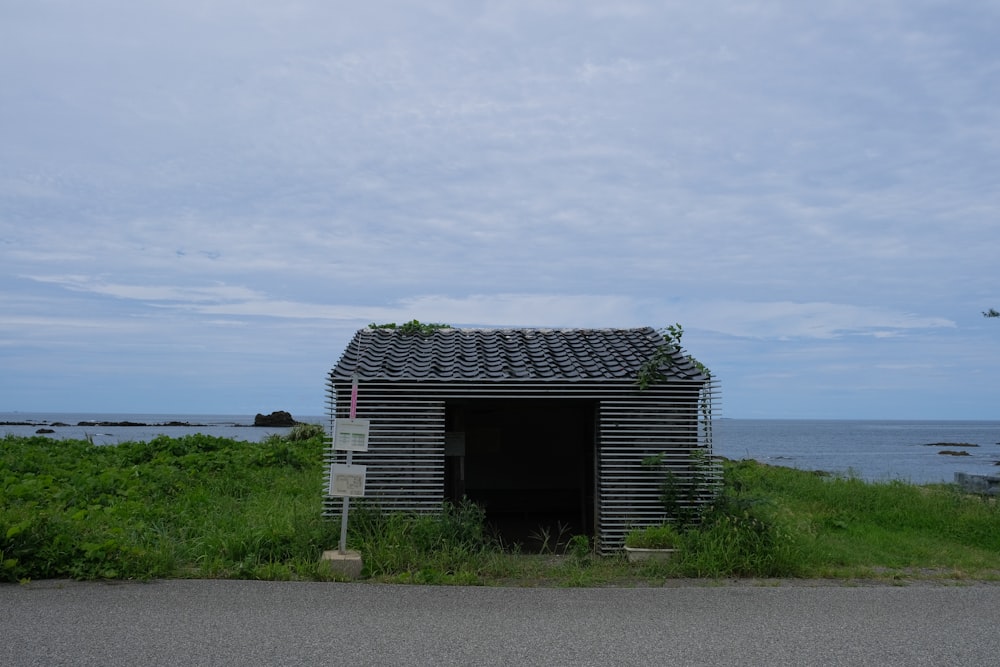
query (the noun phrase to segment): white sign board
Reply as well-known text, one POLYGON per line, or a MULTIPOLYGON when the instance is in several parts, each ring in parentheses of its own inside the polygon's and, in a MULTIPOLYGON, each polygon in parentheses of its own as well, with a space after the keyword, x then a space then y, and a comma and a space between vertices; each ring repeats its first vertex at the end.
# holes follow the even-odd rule
POLYGON ((360 465, 343 465, 335 464, 331 466, 329 495, 335 497, 364 497, 366 470, 366 466, 360 465))
POLYGON ((368 445, 370 421, 366 419, 337 419, 335 423, 333 449, 343 451, 359 451, 364 452, 368 450, 368 445))

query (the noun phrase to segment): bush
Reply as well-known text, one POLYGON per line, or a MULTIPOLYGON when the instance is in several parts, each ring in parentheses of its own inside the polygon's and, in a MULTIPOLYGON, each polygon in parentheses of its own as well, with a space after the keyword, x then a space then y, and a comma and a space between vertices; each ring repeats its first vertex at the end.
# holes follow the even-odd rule
POLYGON ((749 509, 735 512, 733 507, 716 509, 699 528, 685 533, 682 567, 689 576, 708 577, 736 576, 741 577, 777 577, 798 575, 800 568, 795 540, 791 532, 784 528, 778 521, 749 509))
POLYGON ((738 576, 743 577, 766 577, 795 576, 801 573, 804 567, 798 536, 788 523, 780 517, 773 503, 764 496, 756 495, 766 486, 760 479, 748 480, 759 471, 756 467, 737 464, 727 464, 723 467, 724 477, 722 492, 716 496, 715 501, 690 522, 679 537, 682 553, 678 563, 681 573, 687 576, 708 577, 738 576))

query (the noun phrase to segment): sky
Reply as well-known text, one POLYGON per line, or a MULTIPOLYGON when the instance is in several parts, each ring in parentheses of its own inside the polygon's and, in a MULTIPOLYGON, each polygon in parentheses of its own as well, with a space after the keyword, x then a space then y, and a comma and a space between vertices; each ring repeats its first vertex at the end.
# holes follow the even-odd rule
POLYGON ((881 419, 1000 419, 1000 322, 981 313, 1000 304, 1000 6, 994 0, 668 1, 512 0, 333 3, 325 0, 0 0, 0 411, 240 414, 288 410, 295 416, 326 413, 326 377, 356 330, 372 322, 437 322, 474 327, 684 327, 684 348, 713 370, 722 391, 716 414, 736 418, 881 419))

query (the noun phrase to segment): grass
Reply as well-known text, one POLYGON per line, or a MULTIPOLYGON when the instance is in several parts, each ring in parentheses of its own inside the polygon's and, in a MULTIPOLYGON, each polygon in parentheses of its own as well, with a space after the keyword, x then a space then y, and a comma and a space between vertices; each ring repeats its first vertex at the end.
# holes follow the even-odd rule
POLYGON ((99 446, 83 441, 58 441, 41 437, 0 439, 0 580, 13 581, 34 578, 70 577, 80 579, 143 579, 163 577, 228 577, 278 579, 322 578, 317 558, 320 550, 335 541, 335 527, 320 518, 322 440, 317 434, 300 431, 287 438, 274 438, 258 444, 200 435, 99 446))
POLYGON ((682 538, 673 524, 662 524, 633 529, 626 536, 624 544, 628 547, 646 549, 674 549, 679 543, 682 538))
POLYGON ((727 464, 727 488, 736 488, 743 497, 757 496, 767 507, 766 511, 791 535, 798 571, 804 576, 847 578, 851 577, 924 575, 945 577, 1000 579, 1000 511, 996 499, 962 493, 955 485, 913 485, 899 481, 868 483, 854 477, 829 477, 791 469, 763 466, 752 461, 727 464))
MULTIPOLYGON (((597 557, 585 536, 560 535, 547 542, 546 554, 524 554, 494 538, 487 530, 482 510, 473 504, 448 505, 436 516, 384 515, 363 507, 352 511, 348 545, 362 552, 368 581, 405 583, 541 586, 659 585, 672 578, 775 577, 899 580, 915 579, 1000 580, 1000 512, 996 500, 962 493, 950 485, 917 486, 899 482, 871 483, 742 461, 725 463, 724 494, 698 525, 679 530, 677 556, 668 563, 629 564, 621 556, 597 557)), ((8 436, 0 441, 0 581, 57 578, 93 579, 236 578, 279 580, 329 580, 337 577, 320 564, 320 554, 339 542, 339 523, 322 519, 323 447, 321 430, 303 428, 258 444, 200 435, 100 446, 86 442, 8 436)))

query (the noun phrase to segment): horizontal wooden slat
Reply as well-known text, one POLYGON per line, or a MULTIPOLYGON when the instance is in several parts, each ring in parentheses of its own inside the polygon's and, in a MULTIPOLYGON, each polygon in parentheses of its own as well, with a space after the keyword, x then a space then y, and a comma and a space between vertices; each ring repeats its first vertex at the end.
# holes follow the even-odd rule
MULTIPOLYGON (((593 400, 597 406, 596 425, 595 515, 597 544, 603 554, 619 549, 628 530, 661 522, 666 518, 660 498, 665 471, 673 471, 682 490, 693 484, 690 452, 696 448, 708 454, 709 467, 697 478, 703 489, 691 499, 695 506, 711 502, 721 482, 721 472, 711 459, 713 413, 718 411, 718 387, 714 382, 704 386, 696 382, 673 382, 640 391, 633 380, 594 382, 522 381, 510 382, 361 382, 357 403, 357 417, 372 419, 368 452, 352 454, 352 462, 368 466, 366 498, 359 502, 374 504, 388 511, 439 512, 444 496, 444 441, 446 401, 491 400, 502 401, 593 400), (650 471, 642 466, 644 458, 663 454, 662 471, 650 471)), ((330 422, 349 416, 350 384, 330 381, 326 394, 330 422)), ((323 514, 333 517, 340 513, 341 499, 325 498, 323 514)), ((346 455, 327 450, 326 462, 343 462, 346 455)))

